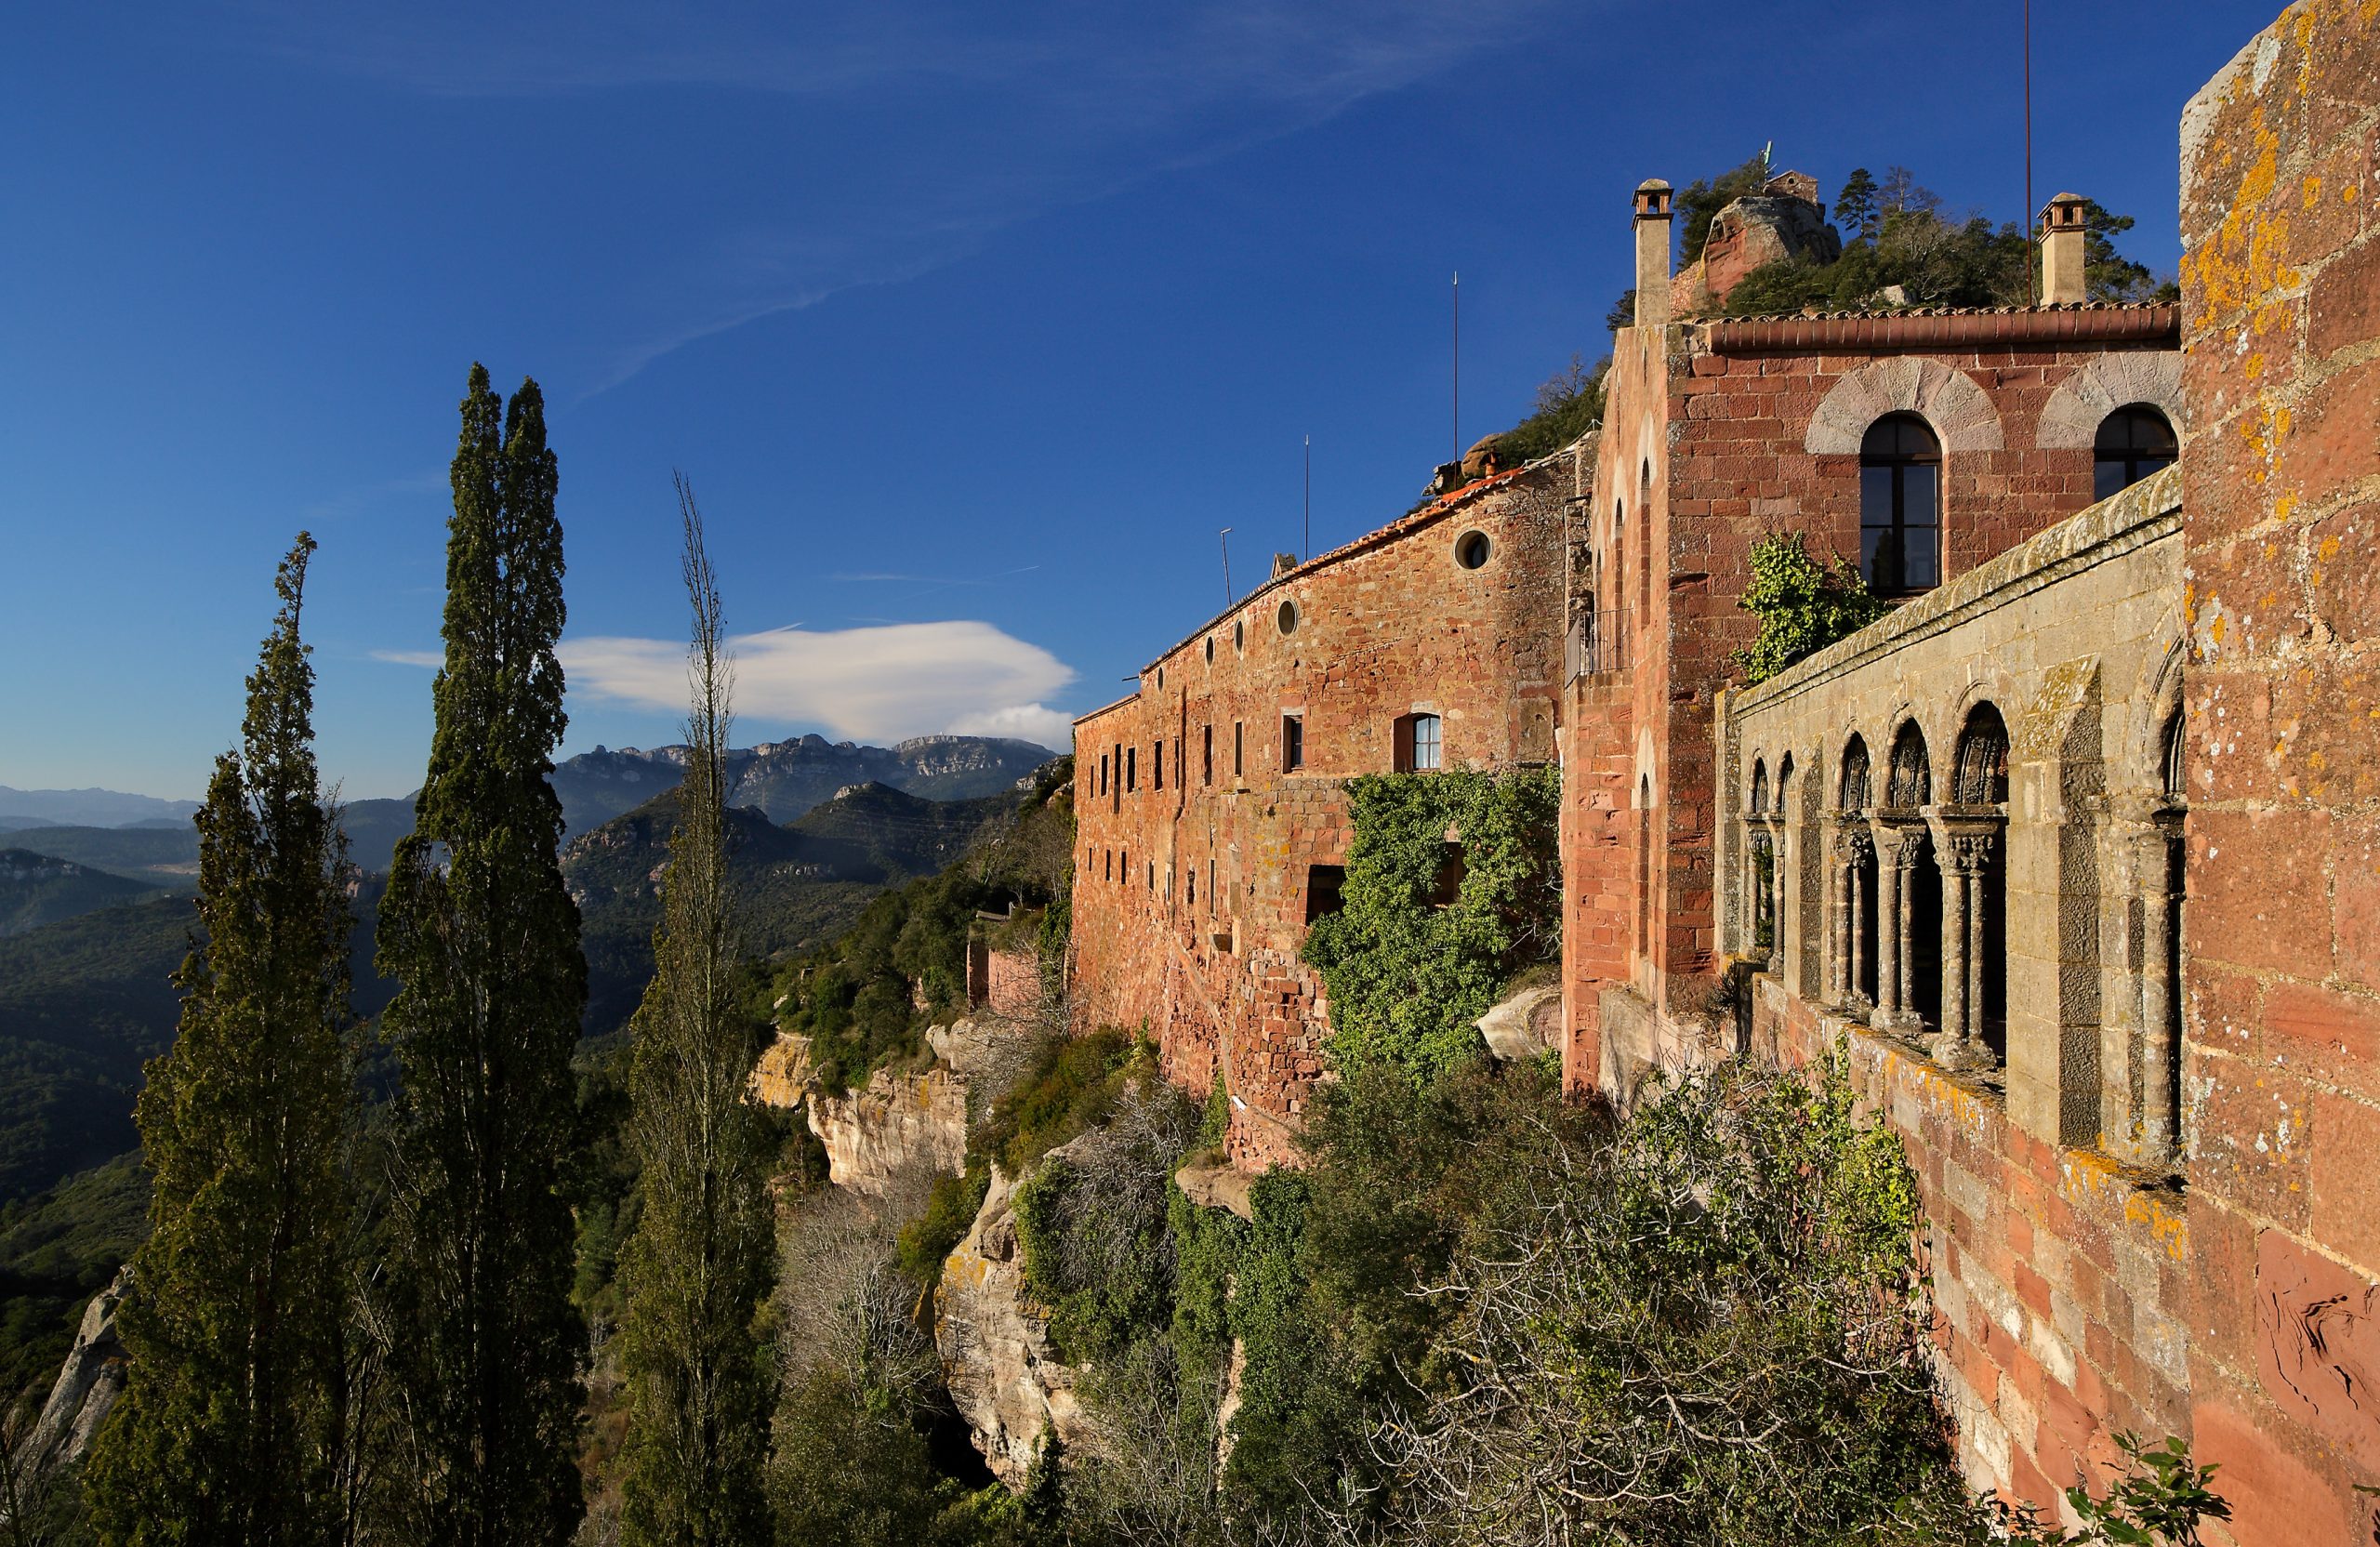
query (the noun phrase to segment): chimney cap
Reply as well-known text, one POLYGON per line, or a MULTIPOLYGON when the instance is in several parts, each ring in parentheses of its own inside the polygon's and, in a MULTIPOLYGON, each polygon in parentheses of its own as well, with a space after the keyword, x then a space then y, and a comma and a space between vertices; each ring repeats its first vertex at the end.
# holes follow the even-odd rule
POLYGON ((2084 222, 2084 213, 2088 201, 2081 195, 2066 191, 2053 196, 2040 210, 2040 225, 2044 231, 2061 230, 2081 229, 2084 222))
POLYGON ((1656 178, 1646 179, 1638 185, 1634 194, 1633 205, 1635 215, 1640 219, 1667 218, 1671 216, 1672 185, 1663 179, 1656 178))

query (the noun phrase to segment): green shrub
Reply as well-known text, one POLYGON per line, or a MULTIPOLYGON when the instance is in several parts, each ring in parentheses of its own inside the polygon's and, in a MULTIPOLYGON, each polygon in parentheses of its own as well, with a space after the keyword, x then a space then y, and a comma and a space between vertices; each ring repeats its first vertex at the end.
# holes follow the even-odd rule
POLYGON ((1023 1176, 1044 1154, 1106 1118, 1126 1079, 1135 1071, 1154 1068, 1154 1048, 1115 1028, 1104 1028, 1076 1038, 1048 1036, 1038 1044, 1034 1065, 1017 1084, 998 1101, 974 1147, 999 1163, 1011 1177, 1023 1176))
POLYGON ((1575 354, 1568 365, 1540 385, 1532 416, 1497 438, 1499 456, 1507 466, 1516 466, 1541 458, 1568 445, 1603 421, 1606 403, 1606 383, 1611 363, 1607 354, 1590 366, 1575 354))
POLYGON ((1822 567, 1806 552, 1802 533, 1774 534, 1754 543, 1750 555, 1752 578, 1738 605, 1761 619, 1761 631, 1752 647, 1736 653, 1736 660, 1745 669, 1748 685, 1758 683, 1884 615, 1891 609, 1871 592, 1850 563, 1837 556, 1831 569, 1822 567))
POLYGON ((901 1272, 922 1290, 930 1292, 939 1285, 945 1263, 966 1236, 982 1206, 988 1188, 988 1169, 979 1157, 972 1160, 962 1175, 939 1174, 929 1193, 924 1213, 903 1227, 898 1236, 895 1263, 901 1272))
POLYGON ((1558 951, 1559 879, 1555 837, 1560 788, 1558 769, 1521 769, 1499 774, 1460 772, 1360 776, 1347 783, 1351 832, 1340 911, 1316 920, 1309 930, 1302 955, 1323 974, 1332 1010, 1331 1051, 1340 1062, 1384 1061, 1421 1079, 1468 1060, 1482 1044, 1474 1024, 1515 971, 1558 951))

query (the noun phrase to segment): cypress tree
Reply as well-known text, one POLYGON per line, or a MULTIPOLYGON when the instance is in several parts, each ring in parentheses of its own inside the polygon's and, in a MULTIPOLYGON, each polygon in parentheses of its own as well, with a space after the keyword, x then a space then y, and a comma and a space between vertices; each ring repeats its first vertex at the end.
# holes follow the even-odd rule
POLYGON ((378 969, 399 986, 383 1022, 401 1075, 389 1167, 388 1371, 401 1432, 380 1507, 394 1539, 443 1547, 538 1547, 568 1541, 583 1512, 576 1456, 585 1328, 572 1300, 574 1223, 562 1177, 573 1132, 575 1090, 570 1067, 587 988, 577 912, 557 866, 562 812, 549 783, 552 753, 565 726, 562 673, 554 652, 564 620, 556 460, 547 447, 540 390, 529 380, 503 405, 480 365, 471 370, 452 476, 443 666, 435 681, 432 750, 412 835, 399 846, 379 913, 378 969))
POLYGON ((637 1547, 732 1547, 767 1542, 772 1533, 760 1485, 774 1378, 755 1318, 773 1284, 774 1230, 764 1128, 746 1094, 757 1038, 732 988, 737 940, 727 875, 726 776, 733 666, 722 651, 721 602, 691 488, 678 480, 684 544, 682 571, 693 612, 687 760, 654 945, 655 972, 632 1023, 630 1142, 641 1164, 639 1222, 623 1256, 622 1360, 629 1395, 628 1467, 623 1487, 623 1540, 637 1547))
POLYGON ((298 630, 311 537, 301 533, 275 577, 282 606, 248 685, 242 749, 218 756, 198 825, 200 933, 175 981, 184 995, 175 1044, 150 1064, 136 1115, 152 1183, 152 1235, 134 1255, 132 1290, 118 1315, 129 1358, 126 1392, 95 1445, 86 1479, 96 1533, 107 1544, 304 1544, 338 1540, 349 1427, 344 1370, 350 1316, 346 1242, 352 1211, 345 1165, 352 1109, 346 840, 321 799, 311 734, 312 671, 298 630))

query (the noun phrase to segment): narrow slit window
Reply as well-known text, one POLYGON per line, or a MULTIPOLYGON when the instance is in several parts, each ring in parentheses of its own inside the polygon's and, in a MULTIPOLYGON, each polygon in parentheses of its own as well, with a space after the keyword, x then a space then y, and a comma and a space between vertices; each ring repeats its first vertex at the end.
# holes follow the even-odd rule
POLYGON ((1162 738, 1153 743, 1153 788, 1161 791, 1164 787, 1164 747, 1162 738))
POLYGON ((1244 722, 1235 721, 1233 727, 1232 772, 1236 779, 1244 774, 1244 722))
POLYGON ((1125 748, 1124 782, 1123 787, 1126 792, 1133 792, 1137 787, 1137 765, 1136 747, 1125 748))

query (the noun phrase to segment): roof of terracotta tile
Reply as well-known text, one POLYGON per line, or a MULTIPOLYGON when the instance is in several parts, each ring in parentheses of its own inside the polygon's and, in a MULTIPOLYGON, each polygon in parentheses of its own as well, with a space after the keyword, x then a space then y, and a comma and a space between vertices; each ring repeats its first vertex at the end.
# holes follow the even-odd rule
MULTIPOLYGON (((1512 483, 1569 455, 1580 443, 1575 441, 1554 452, 1521 467, 1481 478, 1439 496, 1398 519, 1266 580, 1168 648, 1141 669, 1144 675, 1271 590, 1393 541, 1494 490, 1512 483)), ((1137 693, 1075 717, 1073 723, 1079 724, 1112 711, 1140 697, 1137 693)))
POLYGON ((1915 348, 2003 341, 2049 342, 2097 342, 2172 340, 2178 346, 2180 311, 2177 305, 2089 302, 2080 304, 1984 308, 1947 307, 1822 312, 1781 316, 1714 319, 1700 323, 1711 350, 1719 353, 1798 350, 1818 348, 1915 348))

